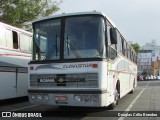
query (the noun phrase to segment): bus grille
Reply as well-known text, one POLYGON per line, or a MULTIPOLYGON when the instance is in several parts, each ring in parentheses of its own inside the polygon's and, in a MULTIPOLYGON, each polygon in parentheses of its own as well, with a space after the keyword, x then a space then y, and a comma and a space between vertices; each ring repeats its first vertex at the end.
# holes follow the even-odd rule
POLYGON ((58 75, 48 74, 36 75, 34 74, 30 75, 30 85, 31 87, 46 88, 61 88, 59 87, 68 88, 97 88, 98 86, 98 74, 96 73, 86 73, 82 74, 82 73, 80 74, 56 74, 58 75))

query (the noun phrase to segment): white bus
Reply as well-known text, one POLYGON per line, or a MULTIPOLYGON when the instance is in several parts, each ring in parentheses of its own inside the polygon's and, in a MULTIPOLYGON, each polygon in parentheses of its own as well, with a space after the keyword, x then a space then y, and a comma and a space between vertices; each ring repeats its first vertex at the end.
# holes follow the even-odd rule
POLYGON ((0 100, 25 96, 27 96, 28 84, 28 62, 30 61, 31 57, 31 47, 32 37, 32 33, 22 30, 4 23, 0 22, 0 100))
POLYGON ((47 104, 61 106, 77 106, 98 107, 102 107, 109 106, 113 109, 118 103, 118 99, 121 98, 128 93, 132 93, 137 85, 137 76, 136 53, 127 42, 116 27, 103 13, 99 12, 85 12, 81 13, 65 14, 48 17, 33 22, 33 60, 29 64, 29 90, 28 90, 30 102, 34 104, 47 104))

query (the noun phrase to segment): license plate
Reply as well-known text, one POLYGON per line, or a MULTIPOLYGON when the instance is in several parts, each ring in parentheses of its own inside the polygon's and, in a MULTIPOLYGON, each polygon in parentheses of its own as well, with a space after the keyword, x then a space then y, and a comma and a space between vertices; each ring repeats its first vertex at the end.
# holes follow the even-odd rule
POLYGON ((67 101, 67 96, 55 96, 55 101, 67 101))

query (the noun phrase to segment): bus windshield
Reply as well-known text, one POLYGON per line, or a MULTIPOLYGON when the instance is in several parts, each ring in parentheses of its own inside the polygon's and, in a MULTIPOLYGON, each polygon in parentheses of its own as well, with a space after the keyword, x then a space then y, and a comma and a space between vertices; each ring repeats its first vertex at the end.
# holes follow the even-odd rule
POLYGON ((60 43, 61 35, 60 37, 61 29, 61 20, 50 20, 48 21, 42 22, 35 24, 34 35, 34 40, 37 47, 36 50, 36 52, 40 53, 38 55, 38 59, 41 60, 42 60, 59 59, 60 57, 60 43))
POLYGON ((37 53, 39 52, 38 57, 39 60, 55 60, 60 59, 60 56, 63 56, 63 59, 71 59, 92 58, 104 58, 105 56, 105 24, 103 18, 99 16, 95 16, 87 15, 89 16, 84 16, 68 17, 64 19, 63 18, 64 26, 61 27, 62 20, 60 19, 47 20, 45 21, 36 23, 34 27, 34 37, 35 43, 39 50, 37 53))

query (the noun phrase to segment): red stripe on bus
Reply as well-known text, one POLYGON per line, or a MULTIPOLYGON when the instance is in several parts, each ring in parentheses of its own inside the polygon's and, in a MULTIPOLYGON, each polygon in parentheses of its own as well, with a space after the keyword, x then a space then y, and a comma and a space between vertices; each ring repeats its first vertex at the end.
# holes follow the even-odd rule
POLYGON ((32 57, 30 56, 18 54, 0 54, 0 56, 19 56, 28 57, 32 57))
POLYGON ((9 70, 0 70, 0 72, 15 72, 17 71, 9 70))
MULTIPOLYGON (((16 71, 10 70, 0 70, 0 72, 15 72, 16 74, 16 71)), ((23 71, 21 72, 17 72, 20 73, 28 73, 23 71)))

